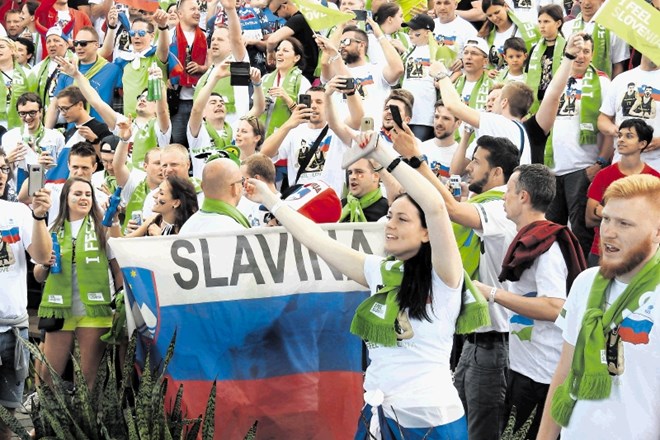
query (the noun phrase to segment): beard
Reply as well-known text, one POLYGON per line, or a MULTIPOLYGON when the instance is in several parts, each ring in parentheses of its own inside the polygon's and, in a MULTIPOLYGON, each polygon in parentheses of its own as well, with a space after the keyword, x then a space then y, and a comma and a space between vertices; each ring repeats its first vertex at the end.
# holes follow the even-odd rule
POLYGON ((360 58, 359 54, 347 52, 345 52, 345 54, 343 58, 344 61, 347 65, 352 64, 360 60, 360 58))
POLYGON ((623 254, 622 262, 612 263, 604 261, 603 255, 606 253, 602 239, 599 244, 600 252, 599 262, 601 275, 608 280, 628 273, 635 269, 641 263, 650 256, 652 256, 655 252, 652 239, 649 237, 640 243, 634 248, 629 250, 623 254))
POLYGON ((434 128, 434 134, 436 139, 441 140, 447 139, 449 137, 453 136, 454 133, 452 132, 446 131, 448 130, 438 132, 434 128))
POLYGON ((472 192, 476 194, 480 194, 483 193, 484 188, 488 181, 489 176, 486 174, 483 178, 478 181, 471 182, 468 187, 468 189, 472 192))

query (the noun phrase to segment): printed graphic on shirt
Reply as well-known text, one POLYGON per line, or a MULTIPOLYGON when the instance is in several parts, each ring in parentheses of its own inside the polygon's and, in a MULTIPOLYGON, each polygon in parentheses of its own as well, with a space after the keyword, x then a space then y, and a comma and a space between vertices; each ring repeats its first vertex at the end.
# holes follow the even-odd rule
POLYGON ((624 318, 620 325, 619 334, 623 341, 636 345, 649 343, 649 336, 653 327, 654 323, 652 316, 655 304, 654 292, 648 292, 640 298, 641 307, 624 318))
POLYGON ((429 58, 411 58, 406 59, 406 78, 411 79, 420 79, 426 76, 430 63, 429 58))
POLYGON ((429 163, 428 159, 424 154, 424 161, 428 163, 430 167, 436 176, 437 177, 442 177, 449 178, 451 174, 449 173, 450 167, 441 163, 441 162, 434 160, 429 163))
POLYGON ((521 9, 531 9, 532 5, 530 0, 513 0, 513 2, 514 8, 521 9))
POLYGON ((356 92, 363 98, 367 98, 368 96, 368 92, 366 88, 365 90, 365 86, 372 85, 374 84, 373 77, 371 74, 369 76, 362 78, 355 78, 356 88, 356 92))
MULTIPOLYGON (((304 176, 308 178, 313 177, 320 176, 321 173, 325 165, 326 157, 330 147, 331 135, 328 135, 320 144, 300 177, 304 176)), ((298 151, 296 165, 296 169, 303 165, 304 160, 313 144, 315 139, 307 140, 302 138, 298 151)))
POLYGON ((577 102, 581 99, 582 91, 577 82, 574 78, 570 78, 568 82, 567 87, 565 92, 560 98, 560 100, 557 115, 560 116, 574 116, 576 113, 576 108, 577 102))
POLYGON ((456 43, 457 37, 455 36, 450 36, 439 34, 435 36, 436 42, 437 42, 439 46, 454 46, 456 43))
POLYGON ((10 245, 14 243, 17 243, 21 241, 19 227, 15 225, 11 222, 7 227, 3 225, 0 229, 2 240, 0 243, 0 271, 6 271, 11 266, 16 263, 16 260, 10 245))
POLYGON ((645 119, 655 119, 657 108, 657 101, 660 101, 660 90, 656 89, 651 85, 647 84, 642 84, 638 86, 635 83, 631 82, 621 100, 620 106, 624 117, 633 117, 645 119))
MULTIPOLYGON (((531 341, 534 322, 534 320, 523 315, 519 314, 513 314, 510 319, 510 324, 511 334, 516 336, 522 341, 531 341)), ((537 297, 537 292, 533 291, 535 292, 530 292, 523 295, 525 297, 537 297)))

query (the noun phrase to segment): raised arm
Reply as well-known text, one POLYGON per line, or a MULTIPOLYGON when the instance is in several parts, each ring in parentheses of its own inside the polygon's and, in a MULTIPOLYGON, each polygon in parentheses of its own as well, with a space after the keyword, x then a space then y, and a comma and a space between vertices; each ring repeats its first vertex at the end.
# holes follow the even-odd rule
POLYGON ((129 118, 121 122, 117 123, 117 127, 119 130, 118 135, 120 139, 113 158, 113 167, 118 187, 119 186, 124 187, 128 181, 130 174, 130 170, 127 164, 128 156, 128 141, 132 135, 132 120, 129 118))
POLYGON ((32 231, 32 241, 27 250, 30 256, 39 264, 49 264, 51 258, 52 240, 47 228, 45 217, 48 213, 51 204, 50 193, 49 189, 43 188, 36 192, 32 202, 33 216, 45 219, 41 220, 33 220, 32 231))
POLYGON ((445 74, 446 76, 438 81, 435 81, 436 86, 440 91, 444 105, 454 116, 472 126, 478 129, 480 121, 480 115, 479 111, 472 108, 465 104, 456 90, 449 76, 451 73, 441 61, 434 61, 430 67, 429 74, 433 77, 439 74, 445 74))
POLYGON ((158 27, 158 38, 156 52, 157 57, 163 64, 168 65, 169 47, 171 40, 169 33, 169 29, 167 25, 168 17, 168 13, 161 9, 158 9, 155 13, 152 19, 154 23, 156 23, 158 27))
POLYGON ((196 138, 199 134, 203 120, 203 114, 206 104, 210 97, 213 90, 220 79, 230 75, 229 68, 229 63, 225 61, 217 66, 210 75, 205 85, 203 86, 193 104, 188 124, 190 129, 191 134, 196 138))
POLYGON ((158 66, 151 70, 151 66, 148 71, 150 75, 152 75, 159 80, 161 90, 160 99, 156 103, 156 111, 157 123, 161 133, 165 133, 169 130, 171 123, 167 98, 167 88, 164 81, 162 81, 163 72, 158 66))
POLYGON ((385 79, 389 84, 393 84, 399 81, 404 72, 403 62, 398 52, 386 37, 378 24, 370 18, 367 18, 367 23, 372 27, 374 35, 381 46, 388 67, 383 70, 383 75, 385 79))
MULTIPOLYGON (((390 173, 399 181, 405 190, 420 206, 425 214, 432 251, 432 258, 434 270, 448 287, 458 287, 463 277, 463 269, 462 262, 453 231, 445 202, 432 183, 405 163, 399 163, 390 173)), ((391 168, 391 164, 398 156, 394 150, 380 143, 372 154, 373 158, 381 164, 391 168)), ((404 131, 396 127, 392 130, 392 138, 396 147, 403 143, 409 148, 416 143, 415 137, 408 126, 404 123, 404 131)))
POLYGON ((280 147, 291 130, 306 122, 311 116, 312 110, 304 105, 298 104, 294 109, 288 120, 274 132, 266 138, 261 147, 261 153, 269 157, 275 157, 278 153, 280 147))
POLYGON ((251 66, 250 71, 250 77, 253 87, 252 106, 249 111, 247 115, 248 116, 258 117, 263 114, 266 108, 264 91, 263 90, 261 73, 259 69, 251 66))
POLYGON ((103 43, 97 52, 98 56, 109 59, 112 54, 114 46, 114 42, 116 34, 118 23, 118 12, 114 3, 110 8, 108 12, 106 21, 107 29, 105 34, 103 43))
POLYGON ((286 205, 277 195, 270 191, 264 182, 250 178, 245 185, 246 196, 254 202, 263 204, 296 239, 310 250, 316 253, 329 264, 337 269, 350 278, 363 286, 367 286, 364 271, 365 254, 344 245, 331 238, 315 223, 286 205))
POLYGON ((227 21, 231 51, 235 61, 243 61, 247 53, 246 47, 243 43, 240 22, 236 8, 236 0, 220 0, 227 17, 227 21))
MULTIPOLYGON (((316 33, 315 38, 316 43, 321 51, 321 77, 322 81, 330 80, 332 78, 336 75, 340 75, 350 77, 351 75, 340 54, 337 48, 339 43, 334 41, 333 39, 324 37, 316 33)), ((335 33, 339 31, 339 27, 335 32, 335 33)))
MULTIPOLYGON (((339 137, 344 144, 349 145, 352 143, 353 137, 353 132, 346 121, 341 121, 339 116, 337 115, 333 99, 333 94, 338 91, 338 85, 343 85, 345 82, 345 78, 336 76, 325 85, 325 90, 326 100, 325 98, 326 114, 329 128, 339 137)), ((361 119, 363 114, 361 102, 357 103, 353 104, 358 106, 356 115, 361 119)), ((361 101, 354 92, 355 95, 348 97, 361 101)), ((353 116, 350 116, 346 119, 349 119, 353 116)), ((348 111, 351 113, 352 109, 348 111)))
MULTIPOLYGON (((559 67, 548 86, 543 99, 536 114, 536 119, 538 124, 545 133, 549 133, 553 126, 555 121, 561 96, 564 92, 568 80, 573 63, 569 58, 563 57, 559 67)), ((564 52, 574 57, 583 50, 584 41, 581 34, 573 34, 569 39, 564 52)))
POLYGON ((91 85, 86 77, 78 70, 77 63, 73 63, 63 57, 55 57, 55 60, 59 65, 62 72, 72 77, 86 99, 89 103, 99 114, 110 130, 113 130, 117 122, 116 113, 109 104, 105 102, 91 85))
POLYGON ((460 142, 458 147, 455 152, 453 156, 450 165, 450 174, 463 175, 465 172, 466 168, 470 161, 466 156, 469 145, 470 140, 473 130, 464 127, 460 142))

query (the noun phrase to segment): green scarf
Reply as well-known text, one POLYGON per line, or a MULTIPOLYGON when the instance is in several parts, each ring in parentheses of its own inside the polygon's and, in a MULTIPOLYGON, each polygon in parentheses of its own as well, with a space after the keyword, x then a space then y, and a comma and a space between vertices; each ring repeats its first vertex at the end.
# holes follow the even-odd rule
POLYGON ((147 153, 152 149, 158 147, 158 142, 156 134, 156 126, 155 126, 157 119, 153 118, 146 123, 143 127, 139 127, 134 120, 133 125, 138 128, 135 132, 132 145, 131 160, 132 165, 137 168, 143 169, 143 164, 147 153))
MULTIPOLYGON (((610 31, 606 28, 596 22, 592 33, 593 45, 593 53, 592 64, 599 70, 604 71, 610 78, 612 75, 612 69, 610 37, 610 31)), ((572 34, 582 31, 585 24, 581 12, 573 21, 572 34)))
MULTIPOLYGON (((30 135, 34 138, 33 145, 34 145, 36 150, 35 152, 38 154, 40 153, 39 147, 42 139, 45 134, 45 130, 43 124, 40 123, 36 133, 34 135, 30 135)), ((26 124, 23 124, 20 128, 21 138, 22 140, 25 133, 26 124)), ((29 135, 29 131, 28 129, 28 133, 29 135)))
POLYGON ((71 318, 72 296, 72 284, 77 282, 81 300, 85 307, 86 316, 91 317, 111 316, 112 311, 109 306, 111 299, 108 270, 109 265, 105 252, 100 248, 93 221, 88 215, 83 221, 76 238, 76 245, 74 250, 70 221, 65 220, 63 226, 57 232, 61 250, 61 262, 62 272, 57 274, 50 273, 47 279, 38 313, 39 317, 71 318), (74 251, 77 274, 77 279, 72 281, 73 257, 74 251))
POLYGON ((430 54, 431 61, 441 61, 448 66, 452 64, 457 55, 456 51, 449 46, 444 45, 440 46, 437 41, 433 32, 428 32, 428 42, 430 54))
POLYGON ((575 348, 570 371, 566 380, 556 390, 552 400, 551 413, 556 422, 565 427, 569 423, 576 400, 599 400, 608 398, 611 391, 612 380, 602 356, 606 345, 606 336, 610 330, 617 327, 624 320, 624 314, 639 307, 641 296, 653 291, 660 282, 660 250, 633 278, 624 291, 610 307, 604 311, 606 295, 610 281, 604 278, 599 272, 595 278, 590 291, 585 312, 575 348))
MULTIPOLYGON (((472 90, 468 104, 469 107, 478 110, 484 110, 487 102, 488 94, 490 88, 493 84, 492 80, 484 72, 477 81, 472 90)), ((457 79, 455 87, 461 97, 466 81, 466 76, 462 75, 457 79)))
MULTIPOLYGON (((286 121, 290 117, 291 113, 283 99, 276 98, 273 103, 267 106, 267 110, 260 118, 261 122, 266 126, 266 136, 270 135, 286 121)), ((280 85, 292 99, 297 100, 302 78, 302 71, 298 68, 294 66, 286 75, 280 85)), ((274 71, 266 75, 263 80, 263 89, 267 90, 273 87, 278 72, 274 71)))
POLYGON ((348 222, 367 222, 363 210, 369 207, 382 198, 382 193, 380 188, 378 188, 358 198, 349 193, 347 195, 347 201, 342 210, 339 222, 343 222, 348 216, 348 222))
MULTIPOLYGON (((476 235, 473 229, 465 227, 456 223, 452 223, 453 230, 462 260, 464 268, 468 274, 472 279, 478 279, 478 269, 480 260, 481 248, 481 241, 478 235, 476 235)), ((475 195, 468 200, 469 203, 482 203, 495 200, 501 200, 505 192, 498 190, 492 189, 483 193, 475 195)))
MULTIPOLYGON (((512 33, 511 37, 515 36, 516 32, 520 32, 520 36, 524 40, 528 53, 541 37, 540 33, 536 24, 521 21, 510 9, 507 15, 515 27, 514 31, 512 33)), ((489 33, 487 39, 488 46, 490 49, 493 45, 497 31, 497 29, 494 25, 489 33)), ((494 68, 501 68, 504 64, 503 56, 499 55, 499 64, 494 68)))
POLYGON ((205 120, 204 125, 214 144, 215 149, 218 150, 223 149, 226 145, 231 145, 233 137, 233 132, 231 127, 229 123, 225 121, 222 129, 221 134, 210 124, 205 120))
MULTIPOLYGON (((388 347, 396 346, 397 341, 396 320, 400 310, 397 296, 403 277, 403 262, 392 257, 388 257, 382 261, 380 267, 383 284, 376 293, 361 303, 357 308, 351 324, 350 331, 364 340, 388 347)), ((456 323, 456 332, 460 334, 470 333, 479 328, 491 324, 487 303, 464 270, 464 282, 461 308, 456 323)))
MULTIPOLYGON (((218 94, 223 97, 227 114, 236 114, 236 105, 234 89, 230 82, 230 78, 226 77, 219 80, 214 87, 212 92, 218 94)), ((201 90, 207 83, 210 75, 216 67, 214 63, 205 74, 201 76, 196 87, 193 95, 195 100, 201 90)))
POLYGON ((227 216, 233 219, 238 223, 247 229, 251 227, 249 222, 245 216, 235 207, 225 202, 218 200, 207 198, 205 198, 202 204, 201 211, 209 213, 214 213, 227 216))
MULTIPOLYGON (((534 102, 528 113, 530 114, 535 114, 539 108, 538 93, 541 77, 543 70, 541 63, 541 59, 547 48, 546 40, 542 39, 535 47, 532 52, 529 63, 529 68, 527 74, 527 79, 526 83, 533 89, 534 102)), ((561 63, 566 43, 566 41, 561 34, 558 34, 555 41, 552 64, 552 75, 553 77, 561 63)))
MULTIPOLYGON (((591 145, 596 144, 598 130, 597 123, 602 94, 601 85, 598 73, 594 66, 590 64, 582 79, 580 106, 580 145, 591 145)), ((554 168, 553 133, 552 129, 546 144, 544 162, 549 168, 554 168)))
POLYGON ((138 184, 132 193, 126 206, 125 211, 125 218, 123 224, 124 234, 128 233, 127 228, 128 223, 131 219, 132 213, 135 211, 141 211, 145 201, 146 197, 150 190, 147 184, 147 180, 146 177, 143 181, 138 184))
POLYGON ((29 79, 24 69, 19 64, 15 62, 10 90, 6 87, 4 79, 0 82, 0 120, 7 120, 7 130, 21 126, 22 122, 16 109, 16 101, 21 95, 29 90, 29 79), (10 96, 10 101, 7 106, 7 97, 10 96))

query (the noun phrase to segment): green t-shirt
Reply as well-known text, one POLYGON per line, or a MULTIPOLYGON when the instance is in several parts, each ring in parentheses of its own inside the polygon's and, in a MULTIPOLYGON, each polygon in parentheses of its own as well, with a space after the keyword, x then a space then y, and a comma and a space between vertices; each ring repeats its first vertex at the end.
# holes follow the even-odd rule
POLYGON ((154 60, 163 72, 163 77, 167 79, 167 70, 166 65, 159 60, 155 52, 153 55, 140 58, 140 65, 139 69, 135 69, 132 62, 128 62, 124 67, 122 76, 123 90, 123 109, 125 115, 135 115, 136 111, 137 97, 143 90, 147 89, 148 81, 148 70, 154 60))

